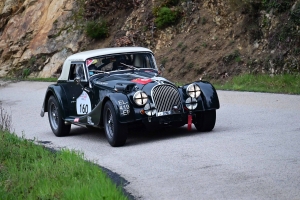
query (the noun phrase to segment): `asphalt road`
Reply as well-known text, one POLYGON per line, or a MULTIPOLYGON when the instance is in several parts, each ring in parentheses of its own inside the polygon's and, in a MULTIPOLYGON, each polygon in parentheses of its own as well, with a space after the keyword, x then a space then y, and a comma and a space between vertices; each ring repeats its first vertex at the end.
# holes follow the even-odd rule
POLYGON ((185 128, 166 130, 151 134, 139 133, 130 134, 125 147, 113 148, 107 142, 103 131, 91 131, 84 128, 72 126, 71 136, 60 138, 54 136, 50 128, 47 117, 42 118, 39 116, 45 91, 49 83, 31 82, 8 83, 5 87, 0 87, 0 100, 5 108, 12 113, 13 125, 16 133, 21 136, 23 134, 30 139, 35 138, 57 148, 63 147, 83 151, 87 159, 91 160, 119 174, 130 183, 124 188, 137 199, 273 199, 300 199, 300 96, 276 94, 241 92, 218 91, 221 107, 217 112, 217 122, 214 130, 209 133, 198 133, 194 126, 190 133, 185 128))

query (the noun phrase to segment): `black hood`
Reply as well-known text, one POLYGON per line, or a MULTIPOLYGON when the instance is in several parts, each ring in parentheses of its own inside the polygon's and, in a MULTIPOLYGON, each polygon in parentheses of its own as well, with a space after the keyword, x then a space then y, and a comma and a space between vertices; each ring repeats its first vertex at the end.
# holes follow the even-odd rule
POLYGON ((104 86, 104 87, 113 89, 118 85, 135 85, 141 90, 148 84, 152 85, 156 85, 160 83, 163 83, 174 84, 164 78, 155 76, 156 74, 152 73, 152 71, 148 72, 142 71, 143 72, 123 73, 115 73, 93 79, 93 83, 100 86, 104 86))

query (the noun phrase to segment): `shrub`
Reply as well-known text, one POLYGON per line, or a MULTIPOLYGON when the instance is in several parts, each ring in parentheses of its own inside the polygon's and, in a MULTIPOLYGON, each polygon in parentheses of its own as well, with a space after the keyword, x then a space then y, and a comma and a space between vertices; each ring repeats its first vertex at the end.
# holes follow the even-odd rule
POLYGON ((204 17, 202 17, 201 22, 202 25, 205 25, 206 24, 208 20, 204 17))
POLYGON ((183 42, 181 42, 176 46, 179 48, 181 48, 183 46, 183 42))
POLYGON ((188 64, 187 67, 189 70, 193 68, 195 64, 193 63, 195 62, 192 62, 188 64))
POLYGON ((179 12, 175 10, 171 10, 171 9, 167 7, 163 7, 158 10, 157 17, 155 20, 155 22, 158 28, 164 28, 168 26, 176 23, 178 19, 179 16, 179 12))
POLYGON ((162 65, 165 66, 168 60, 168 59, 164 57, 161 62, 162 65))
POLYGON ((28 63, 30 67, 34 65, 36 63, 37 59, 34 55, 33 57, 30 58, 28 62, 28 63))
POLYGON ((293 55, 297 55, 296 56, 300 55, 300 48, 298 47, 294 48, 292 51, 293 55))
POLYGON ((187 46, 185 44, 183 47, 182 45, 181 52, 182 52, 186 50, 187 46))
POLYGON ((287 11, 292 5, 292 1, 288 0, 228 0, 229 2, 230 7, 235 10, 239 10, 243 11, 250 12, 261 10, 265 10, 269 11, 272 9, 280 13, 287 11))
POLYGON ((165 0, 163 1, 165 6, 173 6, 177 5, 180 1, 181 0, 165 0))
POLYGON ((12 118, 10 114, 6 112, 4 108, 3 109, 2 104, 0 101, 0 132, 3 131, 12 131, 12 118))
POLYGON ((24 70, 23 68, 22 74, 22 78, 26 78, 30 75, 31 71, 30 69, 26 68, 24 70))
POLYGON ((235 58, 235 62, 239 63, 240 61, 241 63, 241 58, 242 57, 238 56, 235 58))
POLYGON ((267 11, 271 11, 269 10, 273 9, 278 12, 281 13, 287 11, 292 6, 292 2, 289 0, 262 0, 262 9, 266 9, 267 11))
MULTIPOLYGON (((280 46, 280 48, 289 50, 292 53, 297 53, 297 51, 293 51, 292 48, 294 47, 298 47, 300 44, 300 35, 297 26, 299 26, 300 24, 300 1, 294 5, 290 12, 287 12, 281 15, 280 16, 280 21, 285 22, 275 28, 269 35, 269 48, 272 49, 276 48, 280 46)), ((292 4, 293 3, 290 3, 290 8, 292 4)))
POLYGON ((226 64, 228 64, 231 63, 234 59, 236 62, 240 62, 241 60, 240 56, 240 52, 237 50, 234 51, 234 52, 224 57, 223 58, 223 62, 226 64))
POLYGON ((172 67, 168 69, 169 74, 170 73, 175 69, 172 67))
POLYGON ((88 36, 94 39, 101 39, 107 37, 108 33, 108 28, 106 22, 103 20, 99 20, 101 21, 89 21, 86 26, 86 30, 87 36, 88 36))
POLYGON ((196 67, 198 68, 195 68, 195 72, 198 74, 196 75, 203 74, 204 71, 205 73, 205 69, 200 67, 196 67))
POLYGON ((179 0, 158 0, 156 3, 157 6, 160 7, 170 7, 175 6, 181 1, 179 0))
POLYGON ((244 14, 249 13, 247 14, 256 13, 259 9, 260 11, 261 4, 261 0, 228 0, 231 9, 232 9, 236 11, 239 11, 244 14))
POLYGON ((295 7, 291 12, 290 14, 291 18, 296 25, 300 25, 300 2, 298 2, 295 7))

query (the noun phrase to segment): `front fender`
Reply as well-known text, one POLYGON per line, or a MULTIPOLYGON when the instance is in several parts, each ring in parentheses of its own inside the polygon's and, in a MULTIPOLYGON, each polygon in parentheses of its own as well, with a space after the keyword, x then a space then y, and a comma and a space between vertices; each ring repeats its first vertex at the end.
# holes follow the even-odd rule
POLYGON ((107 92, 102 92, 101 91, 99 104, 86 116, 80 121, 88 124, 88 122, 87 117, 91 117, 92 121, 95 125, 99 125, 102 126, 103 124, 104 111, 104 107, 107 101, 111 101, 114 107, 115 112, 117 117, 117 120, 121 123, 126 123, 134 121, 134 111, 132 106, 128 98, 125 94, 121 93, 113 93, 109 92, 105 91, 107 92))
POLYGON ((50 97, 50 96, 54 96, 57 100, 59 104, 59 108, 62 114, 62 118, 65 119, 68 115, 68 113, 67 106, 64 106, 63 102, 67 102, 66 95, 63 89, 59 85, 53 84, 54 85, 49 85, 46 92, 44 99, 42 108, 40 116, 43 117, 45 112, 48 112, 48 101, 50 97))
MULTIPOLYGON (((210 110, 219 109, 220 107, 218 96, 216 91, 212 84, 208 83, 210 82, 199 81, 198 82, 194 82, 194 84, 196 84, 200 87, 201 91, 201 95, 197 98, 198 104, 197 109, 196 107, 195 111, 201 111, 210 110)), ((184 101, 189 97, 186 92, 186 90, 189 84, 188 84, 184 86, 178 89, 184 101)))
POLYGON ((126 123, 135 121, 135 118, 134 109, 126 94, 120 93, 110 93, 112 94, 108 94, 107 96, 113 104, 114 106, 118 121, 121 123, 126 123))
POLYGON ((204 109, 206 110, 219 109, 220 107, 218 96, 216 91, 212 84, 211 84, 208 82, 196 82, 196 84, 201 88, 202 94, 201 92, 201 96, 203 103, 204 109))

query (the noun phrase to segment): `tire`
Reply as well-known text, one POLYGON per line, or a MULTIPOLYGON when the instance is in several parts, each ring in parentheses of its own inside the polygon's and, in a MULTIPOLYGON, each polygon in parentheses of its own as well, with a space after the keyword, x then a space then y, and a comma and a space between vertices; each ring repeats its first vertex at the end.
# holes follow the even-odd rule
POLYGON ((53 96, 51 96, 48 101, 48 117, 51 128, 54 134, 58 137, 60 137, 68 135, 70 132, 71 125, 67 125, 65 124, 63 119, 62 118, 62 114, 60 108, 59 110, 59 105, 57 99, 53 96))
POLYGON ((123 146, 126 142, 128 130, 127 124, 125 124, 119 123, 117 119, 115 110, 113 105, 111 101, 107 101, 104 107, 103 118, 104 122, 104 126, 106 137, 109 143, 112 147, 116 147, 123 146))
POLYGON ((214 126, 215 126, 216 118, 216 110, 208 110, 210 111, 205 111, 197 113, 196 112, 196 116, 195 123, 194 124, 197 130, 201 132, 207 132, 213 130, 214 126))

